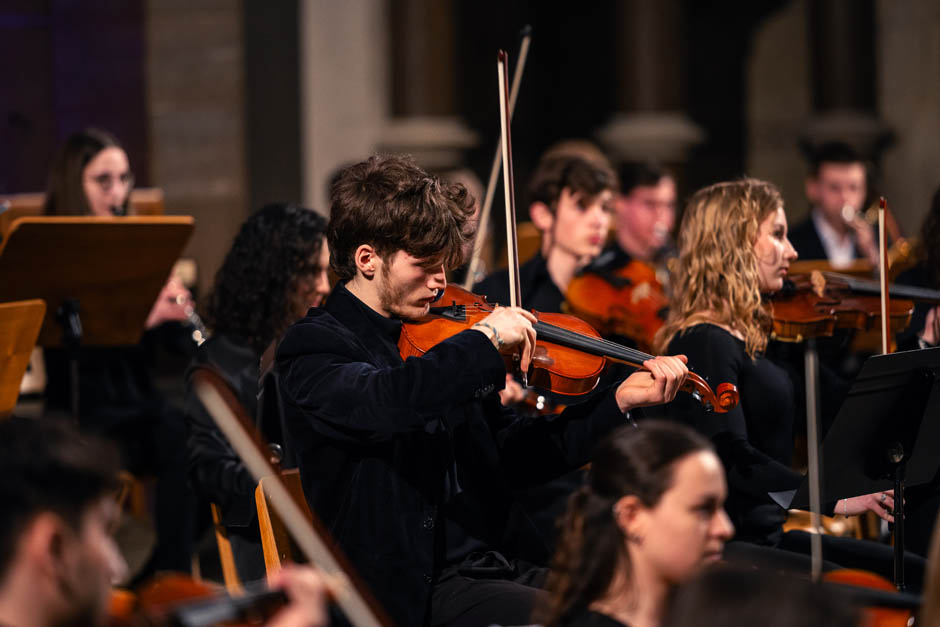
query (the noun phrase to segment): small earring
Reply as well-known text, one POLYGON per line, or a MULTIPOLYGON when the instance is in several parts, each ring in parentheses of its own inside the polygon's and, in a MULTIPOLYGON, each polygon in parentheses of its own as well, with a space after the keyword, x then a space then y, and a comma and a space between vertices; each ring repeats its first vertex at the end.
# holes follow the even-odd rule
POLYGON ((639 545, 641 545, 643 541, 643 537, 641 535, 633 533, 627 533, 627 540, 632 543, 639 545))

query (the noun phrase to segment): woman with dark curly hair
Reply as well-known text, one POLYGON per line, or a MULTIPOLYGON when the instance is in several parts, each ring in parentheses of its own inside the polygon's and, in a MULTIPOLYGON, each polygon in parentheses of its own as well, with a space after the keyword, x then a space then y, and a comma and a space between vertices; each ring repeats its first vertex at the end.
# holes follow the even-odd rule
POLYGON ((624 426, 597 445, 587 482, 571 496, 561 527, 561 536, 547 583, 548 600, 534 617, 548 627, 654 627, 660 623, 671 588, 700 570, 704 564, 720 559, 724 542, 730 538, 734 530, 722 506, 727 492, 722 465, 708 441, 687 427, 648 419, 638 428, 624 426))
MULTIPOLYGON (((262 208, 244 223, 216 276, 208 307, 207 321, 213 334, 200 348, 190 369, 211 368, 225 379, 250 415, 256 419, 260 357, 267 347, 282 334, 292 322, 304 316, 308 308, 319 306, 329 291, 328 268, 329 252, 325 242, 326 220, 311 210, 288 204, 271 204, 262 208)), ((255 482, 196 397, 190 384, 187 391, 186 414, 190 429, 189 444, 189 466, 191 479, 197 491, 220 507, 223 523, 228 531, 241 580, 252 580, 265 576, 253 496, 255 482)), ((278 429, 278 425, 260 425, 263 431, 270 434, 269 428, 278 429)))

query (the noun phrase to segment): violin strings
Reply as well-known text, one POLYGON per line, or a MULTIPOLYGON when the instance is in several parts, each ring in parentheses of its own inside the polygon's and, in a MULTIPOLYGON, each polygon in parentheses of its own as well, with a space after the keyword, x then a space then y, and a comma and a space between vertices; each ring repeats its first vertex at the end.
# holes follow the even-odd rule
POLYGON ((570 342, 575 348, 596 349, 604 355, 639 363, 652 358, 652 356, 604 339, 587 336, 581 333, 553 325, 549 323, 540 322, 535 325, 537 333, 541 330, 546 339, 550 340, 555 339, 570 342))

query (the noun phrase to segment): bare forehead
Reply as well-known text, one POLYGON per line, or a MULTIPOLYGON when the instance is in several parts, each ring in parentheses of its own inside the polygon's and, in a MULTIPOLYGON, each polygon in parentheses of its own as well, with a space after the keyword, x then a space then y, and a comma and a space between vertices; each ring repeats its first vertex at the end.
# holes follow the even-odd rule
POLYGON ((866 169, 864 165, 859 162, 854 162, 850 163, 824 163, 819 166, 819 180, 850 180, 864 182, 866 169))
POLYGON ((93 173, 100 172, 118 171, 119 172, 128 170, 129 164, 128 159, 124 150, 115 146, 109 146, 97 153, 87 164, 86 170, 93 173))
POLYGON ((724 471, 721 462, 713 452, 705 450, 700 450, 689 454, 678 460, 675 465, 672 484, 669 491, 673 491, 678 495, 693 497, 707 493, 722 494, 725 488, 724 471))

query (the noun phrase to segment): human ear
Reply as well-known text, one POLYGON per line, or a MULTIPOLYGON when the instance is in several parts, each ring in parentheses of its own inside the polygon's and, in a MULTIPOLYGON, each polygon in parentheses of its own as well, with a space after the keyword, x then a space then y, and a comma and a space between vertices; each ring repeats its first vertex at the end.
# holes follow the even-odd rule
POLYGON ((358 270, 366 277, 370 279, 374 277, 379 259, 373 246, 366 244, 358 246, 354 254, 354 261, 358 270))
POLYGON ((33 566, 34 572, 41 573, 52 578, 58 578, 68 557, 72 535, 66 523, 58 516, 50 512, 45 512, 36 516, 23 533, 19 544, 23 559, 33 566))
POLYGON ((617 524, 628 541, 628 542, 640 544, 645 534, 645 513, 647 509, 636 495, 627 495, 617 500, 613 505, 612 513, 617 524))
POLYGON ((807 199, 814 203, 818 201, 818 195, 819 185, 818 180, 814 177, 811 176, 806 178, 804 188, 805 186, 805 192, 807 199))
POLYGON ((554 222, 554 216, 552 212, 546 204, 541 202, 535 202, 530 205, 529 210, 530 218, 535 227, 542 232, 547 232, 551 230, 554 222))

